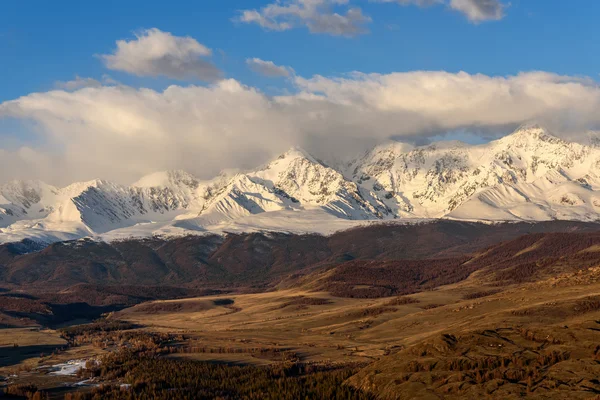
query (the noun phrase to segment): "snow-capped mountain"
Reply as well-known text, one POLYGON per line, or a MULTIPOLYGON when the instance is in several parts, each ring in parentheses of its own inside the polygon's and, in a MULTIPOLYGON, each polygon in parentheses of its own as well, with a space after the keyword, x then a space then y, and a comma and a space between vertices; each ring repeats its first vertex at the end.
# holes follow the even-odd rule
POLYGON ((372 192, 376 198, 386 205, 389 213, 395 217, 414 217, 492 220, 537 220, 560 219, 598 220, 600 195, 597 191, 600 161, 600 151, 595 147, 566 142, 549 134, 545 129, 535 125, 522 127, 511 135, 484 145, 470 146, 460 142, 442 142, 423 147, 412 148, 396 143, 379 146, 351 166, 350 177, 358 183, 363 190, 372 192))
POLYGON ((293 148, 261 168, 244 172, 225 172, 210 180, 200 180, 185 171, 158 172, 144 177, 128 187, 101 180, 72 184, 62 189, 37 181, 14 181, 0 186, 0 242, 32 238, 49 241, 91 236, 110 238, 159 234, 184 234, 193 232, 249 230, 254 229, 327 232, 367 221, 442 218, 491 221, 567 219, 593 221, 600 219, 600 149, 592 139, 588 145, 567 142, 552 135, 538 125, 522 127, 512 134, 484 145, 470 145, 459 142, 441 142, 419 147, 393 142, 378 146, 342 170, 333 169, 299 148, 293 148))

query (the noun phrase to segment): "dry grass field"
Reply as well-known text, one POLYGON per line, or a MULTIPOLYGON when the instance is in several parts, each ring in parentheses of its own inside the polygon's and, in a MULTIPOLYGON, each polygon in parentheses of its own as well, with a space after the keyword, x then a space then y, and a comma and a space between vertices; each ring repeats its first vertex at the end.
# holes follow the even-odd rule
MULTIPOLYGON (((600 295, 600 269, 564 274, 532 283, 495 287, 477 273, 461 283, 411 295, 407 298, 355 299, 333 297, 326 293, 297 290, 285 290, 269 293, 154 302, 121 311, 112 317, 142 325, 148 330, 183 333, 196 342, 215 348, 234 348, 281 347, 294 352, 302 362, 337 362, 360 361, 373 363, 348 381, 352 384, 386 398, 484 397, 493 395, 518 398, 525 395, 542 398, 590 398, 600 391, 600 295), (461 367, 449 366, 452 362, 465 363, 461 367), (565 360, 546 361, 557 355, 565 360)), ((204 353, 185 357, 235 362, 263 362, 257 358, 239 354, 215 355, 204 353)))
MULTIPOLYGON (((293 355, 295 361, 306 363, 370 363, 346 382, 383 398, 481 398, 487 397, 575 398, 588 399, 600 392, 600 270, 590 269, 530 283, 495 288, 477 272, 463 282, 408 296, 373 299, 338 298, 327 293, 293 289, 265 293, 207 297, 144 303, 110 315, 109 319, 127 321, 140 326, 142 331, 185 335, 185 346, 197 349, 185 354, 172 354, 167 357, 243 365, 272 365, 283 361, 279 352, 262 354, 256 349, 277 349, 293 355)), ((0 331, 2 350, 11 350, 15 341, 21 348, 48 349, 62 347, 66 342, 54 331, 20 329, 0 331)), ((70 347, 65 353, 40 360, 38 354, 18 352, 22 360, 11 359, 12 371, 19 366, 59 363, 68 359, 94 357, 103 352, 94 346, 70 347)), ((53 380, 38 380, 42 387, 52 384, 53 380)), ((8 368, 2 368, 0 374, 8 374, 8 368)))
MULTIPOLYGON (((0 375, 18 374, 10 383, 35 382, 40 389, 54 389, 53 398, 64 398, 57 386, 91 377, 94 384, 129 384, 138 379, 164 379, 156 374, 170 365, 184 365, 191 377, 200 369, 217 378, 209 384, 219 386, 218 376, 232 374, 230 384, 247 390, 249 386, 236 380, 246 374, 256 374, 264 385, 265 398, 276 398, 277 391, 271 385, 288 384, 304 396, 308 377, 297 373, 308 366, 327 369, 310 376, 320 379, 321 394, 345 382, 348 398, 415 399, 452 399, 473 398, 592 399, 600 395, 600 268, 599 235, 549 235, 532 235, 453 259, 364 261, 350 261, 297 275, 290 275, 269 290, 258 293, 230 293, 211 296, 144 302, 106 315, 100 322, 56 331, 29 328, 0 330, 0 375), (51 365, 75 359, 100 359, 108 367, 61 380, 34 371, 38 365, 51 365), (394 296, 380 296, 391 291, 394 296)), ((139 387, 151 398, 156 388, 151 380, 139 387)), ((107 398, 119 398, 118 392, 106 391, 107 398)), ((182 376, 171 376, 172 382, 181 382, 182 376)), ((233 391, 226 398, 237 398, 233 391)))

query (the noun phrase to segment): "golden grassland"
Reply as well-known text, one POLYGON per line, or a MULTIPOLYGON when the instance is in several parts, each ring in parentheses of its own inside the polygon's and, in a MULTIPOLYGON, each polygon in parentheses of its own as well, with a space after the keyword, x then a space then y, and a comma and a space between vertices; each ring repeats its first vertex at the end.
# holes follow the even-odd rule
MULTIPOLYGON (((592 268, 585 271, 562 274, 537 282, 504 286, 491 285, 489 280, 477 271, 463 282, 407 296, 375 299, 337 298, 326 292, 315 292, 305 289, 287 289, 265 293, 206 297, 143 303, 108 316, 108 320, 126 321, 139 326, 136 331, 181 335, 190 351, 165 355, 170 358, 247 365, 271 365, 283 362, 278 353, 260 353, 257 349, 276 349, 293 354, 295 362, 322 364, 371 363, 347 381, 351 385, 384 398, 483 398, 487 397, 592 398, 600 389, 600 343, 600 269, 592 268)), ((51 355, 22 354, 9 362, 5 360, 0 375, 35 365, 57 363, 69 359, 95 357, 111 349, 85 344, 51 355)), ((57 331, 29 329, 0 329, 0 344, 6 349, 46 346, 61 348, 66 343, 57 331)))

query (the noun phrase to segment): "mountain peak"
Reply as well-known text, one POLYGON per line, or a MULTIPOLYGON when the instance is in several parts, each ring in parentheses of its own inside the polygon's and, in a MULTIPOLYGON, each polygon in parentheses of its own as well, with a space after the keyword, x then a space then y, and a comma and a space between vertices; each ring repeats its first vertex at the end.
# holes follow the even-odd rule
POLYGON ((519 126, 511 135, 522 136, 529 136, 538 137, 541 135, 547 135, 548 131, 540 125, 536 123, 526 123, 519 126))
POLYGON ((256 171, 264 171, 268 170, 275 171, 282 171, 290 167, 290 165, 294 164, 301 160, 304 160, 312 164, 315 164, 325 166, 323 163, 315 158, 303 149, 297 146, 293 146, 285 152, 281 154, 276 158, 264 165, 256 171))
POLYGON ((563 140, 553 135, 544 127, 536 123, 527 123, 520 126, 512 133, 498 140, 501 142, 506 142, 529 143, 541 141, 546 142, 562 142, 563 140))
POLYGON ((258 176, 262 179, 267 179, 273 181, 278 180, 278 176, 283 173, 295 168, 299 164, 312 164, 321 166, 325 166, 303 149, 294 145, 287 151, 255 171, 249 173, 258 176))
POLYGON ((527 123, 520 126, 509 136, 531 137, 535 138, 550 137, 554 137, 546 128, 541 125, 537 123, 527 123))
POLYGON ((435 142, 422 148, 392 141, 380 145, 348 166, 333 168, 315 158, 302 148, 292 147, 260 169, 242 172, 226 171, 212 180, 200 181, 186 171, 176 170, 158 172, 145 176, 131 186, 98 180, 76 183, 61 189, 30 182, 17 181, 0 186, 0 242, 14 236, 1 232, 4 228, 19 235, 39 235, 43 230, 45 237, 76 237, 92 234, 139 235, 210 230, 223 224, 238 223, 252 230, 254 221, 282 218, 276 225, 282 229, 295 224, 317 209, 337 218, 352 220, 442 218, 495 221, 566 219, 593 221, 600 220, 600 146, 585 146, 554 137, 539 124, 524 124, 510 135, 489 144, 471 145, 458 142, 435 142))
POLYGON ((547 129, 537 122, 528 122, 521 124, 515 131, 515 132, 524 131, 528 131, 545 130, 547 129))
POLYGON ((366 155, 371 154, 375 154, 382 151, 390 151, 396 153, 407 153, 413 150, 418 147, 410 143, 404 142, 397 140, 388 140, 371 149, 366 152, 366 155))
POLYGON ((44 188, 50 188, 56 190, 54 186, 49 185, 44 182, 40 180, 16 180, 16 179, 7 182, 0 186, 0 190, 18 189, 25 190, 40 190, 44 188))
POLYGON ((292 159, 299 158, 304 158, 312 162, 319 163, 316 159, 305 150, 298 146, 291 146, 285 153, 281 154, 278 158, 278 160, 288 158, 292 159))
POLYGON ((115 184, 105 180, 99 179, 95 179, 88 181, 80 182, 76 182, 62 188, 58 192, 63 196, 70 197, 74 197, 78 196, 82 193, 91 188, 95 188, 97 189, 105 186, 109 186, 113 187, 115 184))
POLYGON ((149 174, 140 179, 131 185, 135 187, 146 188, 157 187, 186 186, 194 188, 198 187, 199 182, 193 175, 183 170, 169 170, 165 171, 161 171, 149 174))

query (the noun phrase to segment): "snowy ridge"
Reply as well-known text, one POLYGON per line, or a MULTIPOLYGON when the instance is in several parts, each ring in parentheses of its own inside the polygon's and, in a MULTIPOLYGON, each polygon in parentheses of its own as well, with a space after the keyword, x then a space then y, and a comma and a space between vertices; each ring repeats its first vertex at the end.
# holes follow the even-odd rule
POLYGON ((594 204, 599 194, 593 185, 599 175, 600 152, 594 147, 566 142, 549 134, 540 126, 524 126, 511 135, 484 145, 471 146, 458 142, 443 142, 411 149, 395 144, 380 146, 353 164, 349 175, 360 185, 362 190, 371 192, 380 201, 385 204, 393 217, 415 217, 493 220, 545 220, 553 218, 595 220, 599 219, 594 204), (585 211, 578 209, 583 203, 566 206, 560 195, 548 196, 552 188, 586 198, 585 211), (540 210, 533 213, 510 212, 515 207, 540 210))
POLYGON ((168 171, 149 174, 128 187, 101 180, 75 183, 64 188, 57 188, 38 181, 14 181, 0 186, 0 243, 30 238, 46 241, 64 240, 87 236, 109 239, 138 236, 259 230, 275 230, 328 233, 371 221, 391 220, 412 221, 434 218, 492 221, 536 221, 556 219, 595 221, 600 220, 600 149, 595 133, 590 133, 589 145, 571 143, 550 135, 543 127, 526 124, 510 135, 487 144, 474 146, 459 142, 440 142, 418 147, 395 142, 379 145, 343 170, 331 168, 299 148, 293 148, 266 165, 253 171, 223 173, 211 180, 203 181, 184 171, 168 171))

